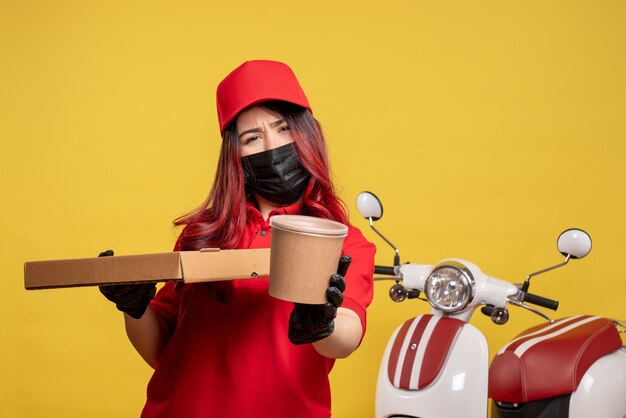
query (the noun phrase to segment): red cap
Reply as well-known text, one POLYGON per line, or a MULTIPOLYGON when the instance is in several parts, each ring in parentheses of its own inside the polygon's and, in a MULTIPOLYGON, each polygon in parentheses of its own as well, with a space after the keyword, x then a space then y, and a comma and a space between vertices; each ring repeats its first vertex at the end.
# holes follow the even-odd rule
POLYGON ((277 100, 289 102, 311 110, 309 103, 293 71, 284 63, 266 60, 255 60, 245 62, 230 73, 217 87, 217 107, 220 132, 222 132, 237 115, 241 111, 250 106, 265 101, 277 100))

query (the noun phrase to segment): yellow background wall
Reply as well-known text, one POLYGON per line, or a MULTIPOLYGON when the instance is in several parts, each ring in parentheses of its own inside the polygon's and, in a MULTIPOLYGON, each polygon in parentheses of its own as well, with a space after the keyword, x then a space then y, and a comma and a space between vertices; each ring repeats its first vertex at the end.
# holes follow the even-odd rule
MULTIPOLYGON (((491 275, 518 282, 531 272, 562 260, 554 246, 559 231, 577 225, 591 233, 595 247, 588 258, 534 281, 533 291, 562 301, 558 316, 584 312, 626 319, 623 297, 626 225, 624 208, 626 109, 626 3, 622 1, 316 1, 50 1, 0 0, 0 284, 2 323, 0 330, 0 417, 137 417, 151 372, 125 339, 121 315, 93 288, 26 292, 22 286, 24 261, 95 256, 108 247, 121 254, 169 251, 177 237, 170 220, 201 203, 210 188, 219 142, 213 92, 220 79, 245 59, 283 59, 295 69, 327 134, 337 186, 352 211, 352 221, 379 245, 378 264, 390 264, 393 255, 357 215, 354 200, 360 190, 371 190, 384 200, 386 214, 377 226, 400 248, 403 261, 430 263, 452 256, 471 259, 491 275)), ((389 283, 376 283, 376 297, 370 310, 368 334, 360 350, 333 370, 334 417, 373 417, 375 382, 379 359, 391 330, 409 317, 429 310, 424 302, 392 303, 386 295, 389 283)), ((471 321, 486 333, 492 352, 524 328, 540 322, 540 317, 512 308, 510 323, 499 328, 478 314, 471 321)))

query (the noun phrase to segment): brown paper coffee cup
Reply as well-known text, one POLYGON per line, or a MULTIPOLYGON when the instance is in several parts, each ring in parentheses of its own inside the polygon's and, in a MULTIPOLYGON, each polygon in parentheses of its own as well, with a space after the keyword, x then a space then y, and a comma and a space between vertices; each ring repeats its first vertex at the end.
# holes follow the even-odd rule
POLYGON ((322 304, 327 302, 326 295, 330 277, 337 272, 338 263, 341 255, 344 239, 348 232, 347 226, 337 222, 320 218, 296 215, 275 215, 270 220, 272 231, 271 244, 269 294, 274 297, 293 302, 312 304, 322 304))

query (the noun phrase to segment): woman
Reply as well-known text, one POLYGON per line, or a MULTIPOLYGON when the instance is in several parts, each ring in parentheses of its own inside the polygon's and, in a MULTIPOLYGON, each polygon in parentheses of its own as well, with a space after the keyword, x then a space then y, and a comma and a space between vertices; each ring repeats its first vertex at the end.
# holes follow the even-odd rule
MULTIPOLYGON (((374 248, 355 227, 350 226, 342 253, 352 256, 350 270, 344 257, 337 274, 329 279, 326 305, 295 304, 269 297, 267 278, 194 284, 166 283, 156 295, 154 285, 103 286, 101 291, 124 312, 127 333, 136 350, 155 370, 147 391, 147 401, 141 417, 329 417, 331 408, 328 375, 336 358, 347 357, 358 347, 365 331, 365 310, 371 301, 374 248)), ((270 246, 271 229, 268 222, 274 214, 300 214, 326 218, 347 224, 346 212, 334 192, 330 178, 324 137, 296 77, 287 65, 273 61, 249 61, 237 68, 220 83, 217 90, 218 117, 222 136, 222 147, 213 187, 207 199, 198 209, 176 220, 175 225, 185 225, 174 250, 196 250, 207 247, 234 248, 266 248, 270 246)))

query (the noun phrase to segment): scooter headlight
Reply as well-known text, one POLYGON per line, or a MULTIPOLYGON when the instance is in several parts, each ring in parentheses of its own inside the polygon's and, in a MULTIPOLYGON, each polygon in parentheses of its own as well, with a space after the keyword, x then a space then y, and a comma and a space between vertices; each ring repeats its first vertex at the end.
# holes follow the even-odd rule
POLYGON ((447 261, 435 267, 426 280, 425 285, 425 294, 430 304, 437 309, 447 313, 453 313, 463 310, 472 300, 474 296, 475 284, 473 276, 467 267, 457 262, 451 261, 447 261))

